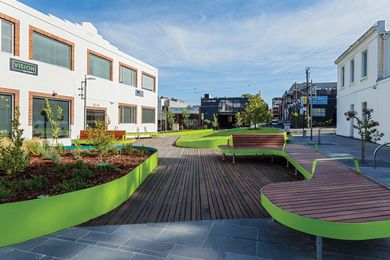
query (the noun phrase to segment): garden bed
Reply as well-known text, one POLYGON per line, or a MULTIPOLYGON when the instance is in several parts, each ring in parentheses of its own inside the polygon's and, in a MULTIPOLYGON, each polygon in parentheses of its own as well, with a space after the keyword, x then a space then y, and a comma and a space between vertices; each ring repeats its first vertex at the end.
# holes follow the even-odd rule
POLYGON ((117 152, 104 155, 92 151, 82 156, 78 157, 74 151, 66 151, 61 157, 61 163, 56 163, 41 156, 31 156, 27 169, 19 174, 7 175, 4 173, 0 173, 0 204, 33 199, 40 197, 51 196, 87 188, 106 183, 119 178, 127 174, 148 158, 153 152, 149 150, 135 150, 125 151, 118 149, 117 152))

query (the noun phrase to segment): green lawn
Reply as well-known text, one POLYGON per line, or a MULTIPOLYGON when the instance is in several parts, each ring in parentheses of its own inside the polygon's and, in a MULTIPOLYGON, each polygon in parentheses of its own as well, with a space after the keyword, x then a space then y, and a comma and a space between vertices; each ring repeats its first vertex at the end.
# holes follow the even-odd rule
POLYGON ((163 136, 170 135, 180 135, 180 137, 176 143, 176 145, 181 147, 196 148, 215 148, 219 145, 222 145, 231 143, 231 134, 248 134, 271 133, 281 133, 281 130, 277 128, 260 128, 258 129, 238 129, 222 130, 214 131, 210 129, 202 130, 192 130, 177 132, 163 133, 159 134, 163 136))

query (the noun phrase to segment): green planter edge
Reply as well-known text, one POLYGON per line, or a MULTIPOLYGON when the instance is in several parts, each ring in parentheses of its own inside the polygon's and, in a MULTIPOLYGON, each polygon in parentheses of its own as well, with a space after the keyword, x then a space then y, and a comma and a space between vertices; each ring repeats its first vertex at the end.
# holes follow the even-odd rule
POLYGON ((44 198, 10 203, 0 205, 0 247, 6 246, 22 242, 45 235, 80 224, 109 212, 120 205, 127 200, 158 165, 158 158, 157 149, 149 147, 142 147, 142 149, 146 149, 154 152, 150 157, 126 175, 113 181, 89 188, 85 189, 44 198))

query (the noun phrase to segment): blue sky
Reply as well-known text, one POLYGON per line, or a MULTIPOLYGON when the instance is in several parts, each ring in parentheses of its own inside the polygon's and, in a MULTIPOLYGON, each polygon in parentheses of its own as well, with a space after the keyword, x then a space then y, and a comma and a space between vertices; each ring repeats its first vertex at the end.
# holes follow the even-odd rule
POLYGON ((379 19, 387 19, 390 23, 390 10, 387 0, 366 1, 360 0, 297 1, 291 0, 278 1, 266 0, 211 0, 207 1, 193 0, 188 1, 114 0, 107 1, 95 0, 21 0, 26 4, 45 13, 50 13, 58 17, 75 22, 90 21, 96 26, 100 34, 123 51, 154 66, 159 69, 159 95, 181 98, 192 104, 199 104, 201 95, 208 92, 213 96, 238 96, 244 93, 260 93, 269 103, 274 96, 279 96, 295 82, 303 82, 305 65, 312 67, 311 76, 313 82, 326 81, 336 81, 336 68, 333 62, 337 56, 379 19))

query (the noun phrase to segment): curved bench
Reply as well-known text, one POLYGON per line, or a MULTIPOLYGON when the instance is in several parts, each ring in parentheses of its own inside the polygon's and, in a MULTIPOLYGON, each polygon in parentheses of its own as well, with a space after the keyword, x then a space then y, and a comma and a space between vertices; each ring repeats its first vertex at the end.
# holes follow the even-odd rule
POLYGON ((317 237, 317 257, 321 259, 322 251, 322 237, 346 240, 363 240, 390 237, 390 189, 383 185, 359 173, 358 165, 355 160, 356 171, 337 161, 328 159, 322 154, 302 145, 288 145, 285 150, 286 158, 298 165, 298 169, 305 177, 310 176, 305 181, 275 183, 262 187, 260 200, 262 205, 268 212, 272 218, 285 225, 296 230, 313 235, 317 237), (321 167, 316 168, 317 161, 321 163, 321 167))

